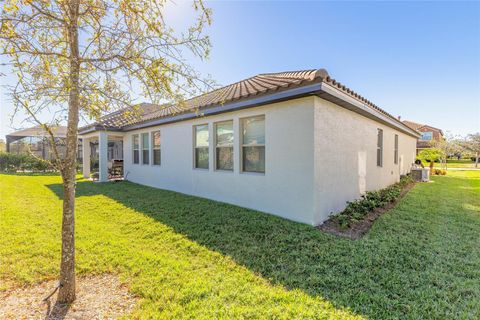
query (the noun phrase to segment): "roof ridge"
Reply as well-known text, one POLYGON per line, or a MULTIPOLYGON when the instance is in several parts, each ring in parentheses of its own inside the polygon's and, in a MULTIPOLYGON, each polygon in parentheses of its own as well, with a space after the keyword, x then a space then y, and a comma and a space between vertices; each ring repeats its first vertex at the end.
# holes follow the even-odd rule
POLYGON ((311 74, 311 78, 308 80, 313 80, 317 78, 321 78, 323 79, 329 77, 328 71, 323 68, 319 68, 321 69, 309 69, 290 71, 286 71, 270 73, 261 73, 256 76, 267 76, 278 77, 299 79, 304 78, 302 79, 307 80, 303 77, 299 77, 299 75, 311 74))

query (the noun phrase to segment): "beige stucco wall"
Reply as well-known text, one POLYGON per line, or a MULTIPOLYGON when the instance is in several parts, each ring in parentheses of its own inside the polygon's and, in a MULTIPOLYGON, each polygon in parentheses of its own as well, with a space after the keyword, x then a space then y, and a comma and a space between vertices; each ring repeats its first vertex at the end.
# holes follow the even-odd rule
POLYGON ((416 138, 410 136, 332 103, 321 98, 315 97, 314 126, 314 203, 315 210, 312 224, 317 225, 326 220, 330 214, 339 212, 345 208, 346 202, 360 197, 364 192, 383 188, 398 181, 401 174, 407 174, 415 158, 416 138), (383 129, 383 166, 378 168, 376 156, 378 128, 383 129), (394 134, 399 135, 399 164, 394 164, 394 134))
POLYGON ((313 135, 314 97, 309 97, 274 104, 190 120, 127 132, 124 137, 124 162, 126 179, 135 182, 159 188, 166 189, 225 202, 274 214, 295 221, 311 224, 313 215, 313 135), (265 114, 266 164, 266 174, 246 173, 240 172, 240 118, 265 114), (234 172, 218 171, 214 170, 213 123, 233 119, 234 129, 234 172), (132 164, 132 135, 161 130, 161 166, 132 164), (193 169, 193 125, 209 123, 210 134, 209 169, 193 169))

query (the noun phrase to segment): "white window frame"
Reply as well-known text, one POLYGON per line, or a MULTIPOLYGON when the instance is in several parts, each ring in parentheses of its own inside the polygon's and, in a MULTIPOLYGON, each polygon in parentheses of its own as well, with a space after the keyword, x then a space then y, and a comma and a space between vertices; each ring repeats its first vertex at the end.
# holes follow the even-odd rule
POLYGON ((210 127, 208 123, 201 123, 203 124, 193 125, 193 168, 196 170, 204 170, 208 171, 210 168, 210 127), (197 162, 196 161, 196 150, 201 148, 207 148, 208 160, 208 164, 207 168, 201 168, 196 166, 197 162), (201 127, 199 126, 207 126, 208 138, 208 146, 198 147, 197 146, 197 127, 201 127))
POLYGON ((242 173, 255 174, 264 175, 266 171, 266 131, 266 118, 264 114, 260 115, 252 116, 241 118, 240 121, 240 130, 239 134, 240 138, 240 172, 242 173), (245 144, 244 141, 244 121, 245 121, 253 118, 263 118, 264 122, 264 137, 265 143, 263 144, 245 144), (264 171, 248 171, 244 169, 244 148, 247 147, 264 147, 265 155, 264 171))
POLYGON ((421 132, 422 135, 419 140, 422 141, 432 141, 433 139, 433 132, 431 131, 424 131, 426 132, 421 132), (430 134, 430 138, 428 139, 424 139, 424 134, 430 134))
MULTIPOLYGON (((235 166, 235 162, 234 141, 231 143, 232 144, 219 146, 218 143, 218 138, 217 129, 218 125, 224 124, 227 123, 231 123, 232 127, 232 132, 233 130, 234 131, 234 123, 233 119, 231 120, 227 120, 221 121, 214 123, 214 143, 215 147, 214 152, 214 167, 216 171, 234 172, 233 171, 235 166), (221 148, 231 148, 232 152, 232 158, 233 164, 232 169, 224 169, 218 168, 218 163, 217 159, 218 151, 221 148)), ((235 135, 234 132, 233 132, 233 135, 235 135)))
POLYGON ((147 132, 143 132, 145 133, 141 133, 140 138, 141 136, 141 164, 144 165, 149 165, 150 163, 150 153, 151 155, 150 148, 150 134, 147 132), (148 148, 145 148, 144 143, 144 138, 142 138, 146 135, 147 136, 148 146, 148 148), (144 151, 148 151, 148 155, 147 159, 148 163, 145 163, 144 151))
POLYGON ((398 164, 399 156, 399 138, 398 134, 395 134, 394 137, 394 164, 398 164))
POLYGON ((383 167, 383 129, 378 128, 377 131, 377 154, 376 159, 378 168, 379 167, 383 167))
POLYGON ((161 130, 159 129, 151 132, 151 142, 150 140, 151 146, 151 165, 154 166, 161 166, 162 160, 162 155, 161 148, 162 142, 161 130), (156 148, 154 144, 154 134, 158 132, 160 136, 160 143, 159 147, 156 148), (154 161, 154 152, 155 150, 159 150, 160 154, 160 162, 159 164, 155 164, 154 161))
POLYGON ((139 164, 141 163, 140 148, 140 138, 139 134, 133 134, 132 137, 132 164, 139 164), (135 151, 139 152, 138 153, 138 162, 135 162, 135 151), (136 149, 135 147, 135 137, 139 138, 138 139, 138 144, 136 149))

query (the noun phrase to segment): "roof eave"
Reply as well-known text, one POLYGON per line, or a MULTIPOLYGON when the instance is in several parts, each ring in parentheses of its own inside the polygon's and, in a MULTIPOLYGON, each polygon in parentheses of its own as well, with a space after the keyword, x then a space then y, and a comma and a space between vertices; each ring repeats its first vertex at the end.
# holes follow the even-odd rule
POLYGON ((83 135, 91 133, 97 131, 102 131, 117 132, 121 132, 123 131, 122 128, 115 127, 111 127, 100 125, 95 125, 93 126, 88 126, 80 128, 79 127, 78 133, 79 135, 83 135))
POLYGON ((221 105, 217 105, 203 109, 200 109, 200 112, 189 112, 152 120, 141 123, 123 127, 123 131, 129 131, 163 124, 187 120, 199 117, 199 115, 204 116, 208 116, 233 111, 239 110, 251 107, 255 107, 278 102, 299 98, 314 94, 319 91, 321 87, 321 82, 311 84, 294 88, 270 94, 254 97, 248 99, 244 99, 221 105))
POLYGON ((374 120, 396 129, 413 137, 419 138, 420 134, 400 121, 386 115, 370 107, 363 102, 347 94, 324 82, 322 82, 319 97, 329 101, 374 120))

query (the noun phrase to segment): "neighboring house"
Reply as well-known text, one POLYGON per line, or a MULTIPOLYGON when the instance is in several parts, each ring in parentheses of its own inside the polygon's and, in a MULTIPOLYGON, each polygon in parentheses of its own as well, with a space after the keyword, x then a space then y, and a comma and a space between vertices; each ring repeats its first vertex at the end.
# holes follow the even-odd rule
POLYGON ((439 142, 444 141, 444 136, 442 130, 431 126, 410 121, 405 120, 403 123, 414 130, 420 132, 421 136, 417 141, 417 154, 422 150, 432 148, 435 142, 439 142))
MULTIPOLYGON (((40 158, 47 160, 53 159, 53 151, 48 141, 49 137, 47 132, 40 126, 37 126, 21 130, 6 135, 6 151, 15 154, 32 154, 40 158)), ((56 126, 51 128, 52 132, 54 136, 58 152, 62 155, 65 153, 65 149, 66 127, 62 126, 56 126)))
MULTIPOLYGON (((98 122, 80 129, 79 133, 83 141, 99 141, 99 181, 108 181, 107 145, 110 140, 123 141, 123 151, 125 179, 142 184, 221 201, 270 213, 289 219, 313 225, 321 224, 333 213, 343 210, 347 202, 359 197, 367 191, 383 188, 398 181, 401 175, 408 173, 415 158, 415 146, 419 134, 394 117, 330 77, 324 69, 303 71, 262 74, 249 78, 187 101, 182 106, 141 104, 136 116, 124 109, 105 116, 98 122)), ((90 173, 89 163, 85 161, 84 176, 88 177, 90 173)), ((84 158, 89 157, 89 150, 84 148, 84 158)))
MULTIPOLYGON (((35 127, 24 129, 11 133, 6 136, 6 152, 17 154, 32 154, 37 157, 47 160, 52 160, 54 156, 52 149, 49 142, 49 134, 40 126, 35 126, 35 127)), ((61 157, 65 154, 66 148, 65 142, 67 129, 65 126, 50 127, 54 136, 58 152, 61 157)), ((116 159, 122 159, 123 153, 122 142, 110 142, 108 149, 108 156, 109 160, 116 159)), ((90 145, 93 165, 98 162, 98 145, 93 142, 90 145)), ((82 143, 79 139, 77 157, 81 162, 83 153, 82 148, 82 143)))

